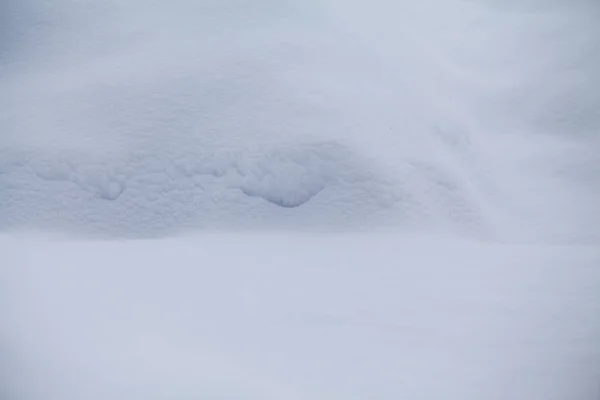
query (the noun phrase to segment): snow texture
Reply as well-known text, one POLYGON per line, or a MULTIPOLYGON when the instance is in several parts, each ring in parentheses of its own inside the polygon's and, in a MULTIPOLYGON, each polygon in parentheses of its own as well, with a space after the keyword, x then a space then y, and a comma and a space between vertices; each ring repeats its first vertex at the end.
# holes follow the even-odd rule
POLYGON ((41 230, 109 237, 159 236, 183 230, 234 228, 372 229, 382 227, 425 232, 446 232, 494 240, 583 243, 598 242, 600 183, 598 152, 600 119, 596 68, 599 64, 595 4, 583 2, 526 3, 402 2, 377 1, 368 7, 358 2, 176 1, 168 3, 128 1, 84 2, 6 1, 0 97, 1 144, 0 151, 0 229, 41 230))
POLYGON ((103 0, 7 0, 0 2, 0 315, 0 371, 0 400, 257 399, 506 399, 549 400, 598 399, 600 268, 600 5, 593 0, 417 0, 304 0, 103 0))

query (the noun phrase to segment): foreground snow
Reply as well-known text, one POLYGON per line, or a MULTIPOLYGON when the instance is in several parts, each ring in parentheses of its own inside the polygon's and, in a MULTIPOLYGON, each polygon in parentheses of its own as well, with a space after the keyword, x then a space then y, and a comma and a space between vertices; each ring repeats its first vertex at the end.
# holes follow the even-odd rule
POLYGON ((244 235, 218 234, 159 241, 108 242, 71 242, 24 239, 2 240, 3 252, 18 250, 11 266, 2 269, 13 290, 8 299, 12 309, 9 362, 21 368, 10 370, 13 399, 79 400, 130 399, 510 399, 593 399, 598 393, 596 374, 600 365, 598 325, 594 324, 600 310, 600 253, 595 248, 569 247, 501 246, 430 238, 411 238, 395 235, 306 235, 284 233, 244 235))

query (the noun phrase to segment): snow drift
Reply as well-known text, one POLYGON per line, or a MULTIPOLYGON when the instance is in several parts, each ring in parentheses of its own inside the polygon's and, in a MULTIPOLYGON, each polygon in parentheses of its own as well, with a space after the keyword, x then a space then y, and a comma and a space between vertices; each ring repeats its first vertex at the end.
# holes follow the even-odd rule
POLYGON ((2 132, 0 220, 4 229, 40 229, 114 236, 160 235, 183 229, 237 227, 395 227, 409 230, 454 232, 485 238, 576 241, 597 240, 598 204, 597 107, 599 99, 593 87, 598 36, 583 34, 582 26, 594 31, 594 5, 526 4, 519 6, 450 2, 390 3, 380 0, 369 7, 353 2, 191 2, 78 2, 62 0, 51 5, 33 0, 7 3, 0 96, 2 132))

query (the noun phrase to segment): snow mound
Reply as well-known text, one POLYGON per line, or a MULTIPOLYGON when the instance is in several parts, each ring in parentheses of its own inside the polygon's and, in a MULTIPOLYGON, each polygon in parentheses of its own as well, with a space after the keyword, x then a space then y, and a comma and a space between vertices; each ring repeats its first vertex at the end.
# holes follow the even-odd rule
POLYGON ((331 229, 385 227, 465 234, 515 240, 592 242, 600 240, 598 152, 599 100, 595 74, 600 62, 595 52, 600 35, 583 35, 581 31, 595 31, 597 7, 587 2, 527 2, 519 6, 490 1, 475 3, 448 1, 396 2, 377 0, 371 5, 345 1, 266 1, 201 2, 179 0, 166 4, 112 0, 93 5, 71 0, 41 1, 8 2, 3 27, 0 88, 0 229, 47 229, 110 235, 158 235, 181 229, 326 227, 331 229))

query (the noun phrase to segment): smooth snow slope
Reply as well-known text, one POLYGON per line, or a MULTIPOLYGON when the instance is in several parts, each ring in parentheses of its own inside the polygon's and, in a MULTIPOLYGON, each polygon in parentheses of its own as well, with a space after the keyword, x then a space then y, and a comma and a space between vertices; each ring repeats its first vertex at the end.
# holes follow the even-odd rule
POLYGON ((0 219, 3 230, 36 229, 127 237, 156 236, 183 229, 210 228, 328 228, 389 226, 409 230, 451 232, 507 240, 598 241, 598 126, 598 29, 595 24, 598 8, 593 2, 509 3, 446 1, 393 2, 317 1, 133 1, 24 1, 4 3, 7 24, 3 31, 0 88, 1 157, 0 168, 0 219))
POLYGON ((324 235, 224 233, 166 240, 68 243, 16 239, 0 241, 3 252, 26 245, 16 268, 4 274, 12 284, 11 309, 2 332, 9 337, 3 359, 10 364, 11 400, 286 399, 363 400, 367 399, 536 400, 595 400, 600 393, 600 331, 597 318, 600 314, 600 253, 593 247, 502 246, 377 234, 324 235))

